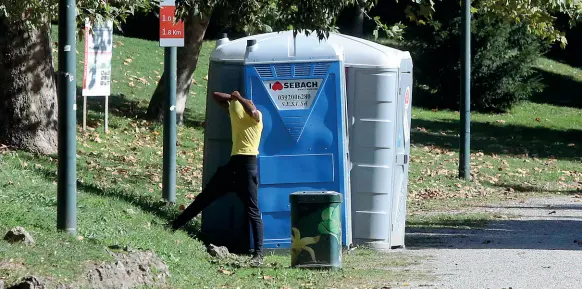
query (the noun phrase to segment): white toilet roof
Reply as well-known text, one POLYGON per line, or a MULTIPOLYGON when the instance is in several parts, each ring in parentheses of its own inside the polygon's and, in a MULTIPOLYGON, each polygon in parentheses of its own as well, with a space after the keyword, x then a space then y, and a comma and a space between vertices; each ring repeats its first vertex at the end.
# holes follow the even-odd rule
POLYGON ((392 48, 368 40, 337 33, 330 33, 328 38, 320 41, 314 32, 308 36, 303 33, 298 33, 294 42, 292 31, 283 31, 249 36, 231 41, 218 40, 216 49, 211 53, 211 61, 254 64, 260 63, 285 62, 303 62, 326 61, 343 60, 345 65, 351 67, 399 68, 402 59, 411 59, 410 53, 392 48), (247 52, 247 40, 256 39, 256 44, 247 52))

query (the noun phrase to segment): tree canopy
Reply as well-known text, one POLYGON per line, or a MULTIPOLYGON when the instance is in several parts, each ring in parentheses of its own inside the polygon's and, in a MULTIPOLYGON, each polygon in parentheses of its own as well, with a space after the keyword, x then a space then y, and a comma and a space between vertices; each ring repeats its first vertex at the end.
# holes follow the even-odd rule
MULTIPOLYGON (((358 6, 369 12, 380 0, 206 0, 177 0, 177 17, 182 18, 188 13, 199 14, 207 17, 215 6, 231 12, 230 20, 232 25, 250 33, 276 31, 292 29, 297 33, 315 33, 321 38, 328 36, 330 31, 337 31, 335 21, 340 12, 348 6, 358 6)), ((582 20, 582 1, 576 0, 478 0, 472 2, 472 13, 500 16, 510 22, 526 24, 531 33, 541 38, 566 45, 565 33, 555 27, 556 13, 562 13, 569 16, 571 26, 582 20)), ((113 19, 116 26, 129 16, 139 11, 156 11, 161 0, 77 0, 78 17, 82 19, 86 17, 99 22, 106 18, 113 19)), ((58 15, 58 0, 30 0, 24 1, 0 0, 0 15, 9 20, 23 20, 28 24, 35 25, 39 20, 56 19, 58 15)), ((409 20, 421 25, 426 24, 431 18, 434 12, 435 0, 408 0, 409 4, 405 12, 409 20)), ((365 12, 366 17, 377 24, 374 34, 377 38, 381 30, 390 38, 399 37, 404 27, 401 23, 389 26, 382 23, 379 18, 365 12)), ((399 1, 397 0, 381 0, 385 1, 399 1)))
MULTIPOLYGON (((364 8, 365 16, 376 23, 374 35, 379 37, 379 31, 383 31, 388 38, 400 37, 404 26, 401 22, 388 27, 377 18, 367 14, 380 0, 247 0, 243 1, 225 0, 204 1, 200 0, 178 0, 179 11, 178 16, 191 12, 196 13, 204 12, 215 6, 222 7, 231 12, 231 24, 248 32, 266 32, 292 29, 296 32, 315 33, 321 38, 328 36, 330 31, 337 31, 335 21, 340 12, 348 6, 358 6, 364 8)), ((568 15, 572 26, 582 20, 582 1, 576 0, 478 0, 472 2, 472 13, 477 13, 499 17, 509 22, 525 24, 528 28, 529 32, 541 38, 552 42, 557 41, 563 45, 567 43, 564 32, 556 28, 556 13, 562 13, 568 15)), ((404 12, 411 22, 423 25, 430 21, 435 10, 435 0, 408 0, 409 4, 404 12)), ((385 1, 399 1, 397 0, 381 0, 385 1)))
MULTIPOLYGON (((77 25, 80 27, 84 26, 84 21, 78 21, 87 17, 92 21, 103 22, 104 19, 112 19, 117 27, 130 16, 141 11, 150 11, 159 6, 160 0, 76 0, 77 8, 77 25)), ((0 15, 9 21, 24 21, 24 24, 34 26, 43 21, 58 19, 58 0, 28 0, 24 1, 6 0, 0 0, 0 15)))

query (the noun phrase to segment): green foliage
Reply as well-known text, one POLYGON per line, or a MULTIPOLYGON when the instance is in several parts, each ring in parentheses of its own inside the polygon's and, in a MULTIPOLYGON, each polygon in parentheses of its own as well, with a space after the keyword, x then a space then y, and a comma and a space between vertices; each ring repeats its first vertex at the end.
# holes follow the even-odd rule
MULTIPOLYGON (((177 17, 182 18, 188 13, 200 13, 206 17, 214 6, 230 12, 230 25, 249 34, 256 33, 278 31, 291 29, 298 33, 304 33, 308 35, 314 32, 321 39, 328 37, 330 32, 338 31, 335 21, 337 17, 344 8, 356 5, 368 11, 376 5, 379 0, 248 0, 244 1, 224 0, 209 1, 191 0, 178 0, 177 17)), ((376 31, 383 30, 388 37, 399 37, 402 32, 403 25, 399 24, 392 26, 384 25, 377 17, 373 18, 366 13, 366 17, 375 22, 377 26, 376 31)))
MULTIPOLYGON (((555 14, 560 13, 568 15, 569 19, 569 25, 572 26, 582 20, 582 1, 574 0, 479 0, 475 1, 471 1, 472 6, 471 9, 472 13, 477 13, 483 18, 501 21, 507 24, 520 24, 524 26, 527 32, 536 36, 549 42, 559 42, 564 48, 567 42, 564 32, 557 27, 555 14)), ((414 22, 422 25, 426 24, 426 19, 432 20, 435 10, 435 5, 437 6, 433 0, 412 0, 420 4, 407 6, 406 13, 409 19, 414 22)), ((456 2, 459 7, 462 0, 456 2)))
MULTIPOLYGON (((92 22, 103 23, 105 19, 112 19, 117 27, 120 28, 119 24, 125 21, 130 15, 134 15, 137 12, 149 11, 159 6, 160 0, 116 0, 112 1, 92 0, 77 0, 77 26, 80 28, 84 26, 84 20, 87 16, 92 22)), ((23 21, 24 24, 32 27, 46 21, 54 20, 58 18, 58 0, 28 0, 24 1, 4 0, 0 0, 0 17, 3 17, 10 22, 16 22, 23 21)))
POLYGON ((559 30, 555 26, 556 17, 553 15, 559 12, 567 14, 570 18, 570 25, 573 26, 578 21, 582 21, 582 2, 577 0, 513 0, 509 1, 505 0, 487 0, 485 1, 478 1, 476 6, 479 10, 479 13, 484 16, 511 22, 524 24, 528 32, 551 42, 556 41, 560 43, 564 47, 567 43, 564 32, 559 30))
MULTIPOLYGON (((330 31, 337 31, 336 18, 345 7, 356 6, 368 11, 377 5, 378 0, 247 0, 243 1, 225 0, 177 0, 177 16, 182 19, 189 14, 199 14, 207 18, 215 6, 232 12, 230 19, 233 25, 249 33, 266 32, 293 29, 296 33, 303 32, 307 35, 315 32, 320 39, 327 37, 330 31)), ((582 19, 582 1, 570 0, 482 0, 473 2, 473 11, 492 19, 501 19, 509 23, 522 23, 530 33, 549 41, 558 41, 564 46, 567 42, 563 32, 556 27, 554 14, 559 12, 569 16, 571 25, 582 19)), ((106 18, 113 19, 117 27, 129 16, 138 11, 149 11, 159 6, 160 0, 117 0, 113 1, 91 0, 77 0, 78 15, 81 19, 88 17, 99 22, 106 18)), ((55 19, 58 13, 58 0, 34 0, 24 1, 0 0, 0 16, 5 16, 10 20, 25 20, 27 24, 36 25, 40 20, 55 19)), ((435 9, 436 2, 432 0, 409 0, 410 2, 404 12, 410 21, 423 25, 432 19, 435 9)), ((404 25, 400 23, 390 26, 380 21, 379 17, 372 17, 365 11, 365 16, 376 24, 374 34, 377 39, 380 30, 384 31, 388 38, 400 38, 404 25)))
MULTIPOLYGON (((472 24, 471 95, 472 109, 484 111, 505 111, 540 90, 542 86, 536 72, 532 66, 541 55, 542 41, 534 35, 529 33, 526 24, 511 24, 497 18, 476 14, 472 24)), ((436 19, 421 27, 411 27, 408 35, 412 43, 411 48, 415 61, 415 80, 427 89, 415 97, 415 104, 432 107, 457 109, 460 98, 460 18, 453 7, 443 6, 439 13, 435 14, 436 19)), ((456 5, 450 1, 451 6, 456 5)))

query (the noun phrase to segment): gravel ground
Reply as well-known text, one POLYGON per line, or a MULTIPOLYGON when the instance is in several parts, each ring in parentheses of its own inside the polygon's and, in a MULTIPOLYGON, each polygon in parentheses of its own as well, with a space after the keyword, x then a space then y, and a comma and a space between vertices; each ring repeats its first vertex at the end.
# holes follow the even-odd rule
POLYGON ((435 280, 402 284, 399 288, 509 288, 517 289, 550 288, 582 288, 582 199, 571 196, 533 199, 522 202, 477 208, 470 212, 486 212, 512 216, 491 221, 486 228, 466 230, 457 229, 411 229, 407 231, 407 238, 412 240, 404 252, 426 258, 422 264, 408 269, 430 272, 435 276, 435 280))

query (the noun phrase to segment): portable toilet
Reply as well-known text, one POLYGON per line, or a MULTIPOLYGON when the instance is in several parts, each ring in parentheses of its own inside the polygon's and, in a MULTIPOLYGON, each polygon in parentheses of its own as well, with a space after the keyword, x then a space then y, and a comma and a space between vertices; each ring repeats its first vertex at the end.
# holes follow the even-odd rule
MULTIPOLYGON (((348 247, 351 243, 368 244, 375 248, 390 248, 403 246, 409 145, 410 109, 412 63, 409 54, 358 38, 332 33, 327 40, 318 40, 316 36, 299 34, 294 38, 292 30, 251 36, 232 41, 224 37, 218 41, 210 59, 203 173, 203 185, 207 183, 218 166, 225 164, 230 156, 231 144, 230 122, 227 115, 210 99, 213 91, 231 92, 237 90, 254 102, 263 115, 264 126, 259 155, 259 202, 265 229, 264 244, 266 249, 289 248, 291 240, 289 194, 298 191, 337 191, 343 195, 342 212, 342 244, 348 247)), ((201 233, 208 242, 229 247, 232 251, 246 252, 251 246, 249 225, 240 202, 234 194, 228 194, 203 211, 201 233)))
MULTIPOLYGON (((410 54, 369 41, 347 36, 340 36, 350 40, 350 45, 346 44, 345 59, 347 85, 349 149, 351 169, 351 198, 353 240, 355 244, 364 245, 380 250, 404 247, 406 207, 410 145, 411 106, 412 94, 412 60, 410 54)), ((332 42, 336 37, 330 37, 332 42)))

